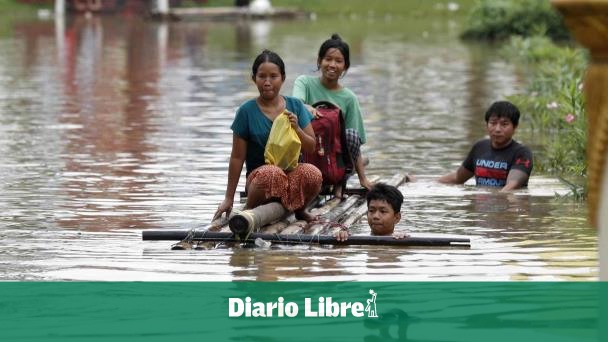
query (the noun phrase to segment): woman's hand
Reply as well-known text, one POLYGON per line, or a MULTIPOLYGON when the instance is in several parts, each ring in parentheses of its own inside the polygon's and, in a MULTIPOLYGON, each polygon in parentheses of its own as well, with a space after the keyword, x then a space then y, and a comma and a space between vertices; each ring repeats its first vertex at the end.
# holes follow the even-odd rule
POLYGON ((224 200, 219 206, 214 215, 213 220, 215 220, 221 217, 222 213, 226 213, 227 218, 230 214, 232 210, 233 206, 233 200, 229 199, 230 198, 225 198, 224 200))
POLYGON ((290 122, 293 129, 297 131, 299 127, 298 122, 298 116, 293 113, 285 109, 284 114, 288 116, 290 122))

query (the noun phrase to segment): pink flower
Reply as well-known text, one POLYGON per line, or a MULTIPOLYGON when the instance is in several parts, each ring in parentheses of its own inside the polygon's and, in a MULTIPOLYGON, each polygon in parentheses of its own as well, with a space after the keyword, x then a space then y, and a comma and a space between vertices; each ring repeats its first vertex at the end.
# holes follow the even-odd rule
POLYGON ((571 113, 570 113, 566 115, 565 120, 566 122, 570 124, 576 119, 575 115, 574 115, 571 113))

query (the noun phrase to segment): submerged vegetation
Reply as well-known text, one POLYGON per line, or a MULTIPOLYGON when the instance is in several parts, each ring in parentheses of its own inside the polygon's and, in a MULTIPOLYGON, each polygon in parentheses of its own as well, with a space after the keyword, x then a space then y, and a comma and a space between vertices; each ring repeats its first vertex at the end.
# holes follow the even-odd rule
POLYGON ((553 9, 547 1, 527 0, 507 1, 489 1, 485 0, 478 3, 472 10, 467 28, 462 37, 493 40, 509 38, 507 43, 503 48, 503 55, 508 59, 523 67, 528 81, 525 91, 509 99, 519 107, 529 125, 536 146, 540 146, 540 150, 535 151, 536 166, 537 170, 554 175, 564 180, 572 189, 576 198, 586 197, 586 164, 587 121, 582 90, 582 81, 587 64, 588 57, 584 50, 564 44, 560 45, 554 41, 560 41, 568 37, 568 33, 559 14, 553 9))
POLYGON ((569 184, 579 192, 584 186, 576 183, 583 181, 586 174, 587 121, 582 90, 582 81, 588 58, 585 51, 576 48, 557 46, 549 38, 536 36, 528 38, 514 37, 505 50, 508 57, 522 63, 530 75, 526 92, 510 98, 525 113, 535 137, 543 148, 537 155, 539 170, 553 174, 567 180, 569 184))

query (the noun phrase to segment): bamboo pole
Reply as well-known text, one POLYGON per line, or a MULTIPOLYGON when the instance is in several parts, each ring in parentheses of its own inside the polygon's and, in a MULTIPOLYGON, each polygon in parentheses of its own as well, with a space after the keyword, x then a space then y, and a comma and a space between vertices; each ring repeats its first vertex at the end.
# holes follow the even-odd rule
POLYGON ((289 212, 278 202, 271 202, 251 209, 241 211, 235 210, 230 214, 229 224, 230 230, 237 236, 243 237, 252 232, 258 231, 263 226, 276 221, 285 216, 289 212))
MULTIPOLYGON (((311 214, 316 216, 317 215, 321 217, 325 216, 329 212, 341 203, 341 199, 334 198, 330 200, 324 205, 320 208, 311 210, 311 214)), ((286 234, 294 234, 301 233, 308 224, 307 222, 302 220, 297 221, 293 222, 282 230, 281 233, 286 234)))
MULTIPOLYGON (((300 231, 305 227, 307 223, 303 221, 296 220, 294 215, 291 215, 286 218, 273 224, 268 225, 261 228, 259 232, 266 233, 281 233, 292 234, 296 233, 300 231)), ((336 206, 341 200, 335 199, 331 199, 322 206, 318 208, 314 208, 309 211, 314 216, 319 215, 323 215, 336 206)))
POLYGON ((346 199, 339 204, 334 210, 332 210, 322 217, 322 222, 313 224, 305 228, 305 234, 317 234, 323 230, 336 224, 339 220, 346 213, 359 202, 360 196, 351 196, 346 199))
POLYGON ((273 234, 279 233, 285 229, 288 226, 295 221, 295 216, 290 214, 287 218, 266 226, 260 229, 260 232, 268 233, 273 234))
POLYGON ((363 201, 358 207, 354 208, 353 212, 349 215, 347 217, 342 223, 342 225, 348 228, 361 219, 361 217, 367 213, 367 201, 363 201))
MULTIPOLYGON (((294 234, 275 234, 253 233, 246 239, 236 239, 232 233, 197 231, 192 238, 193 241, 222 242, 231 243, 236 242, 253 243, 258 238, 276 243, 293 244, 311 244, 334 245, 363 245, 408 246, 450 246, 454 245, 464 247, 470 246, 470 239, 466 238, 436 237, 410 237, 402 239, 395 239, 390 236, 354 236, 345 241, 337 241, 334 236, 326 235, 294 234)), ((183 239, 190 231, 149 230, 147 231, 142 231, 142 240, 176 240, 183 239)))
POLYGON ((560 11, 566 24, 573 34, 577 41, 589 50, 591 58, 584 80, 584 89, 588 119, 588 141, 587 145, 588 169, 588 196, 589 218, 591 224, 599 229, 600 280, 608 281, 608 116, 608 0, 552 0, 553 6, 560 11))

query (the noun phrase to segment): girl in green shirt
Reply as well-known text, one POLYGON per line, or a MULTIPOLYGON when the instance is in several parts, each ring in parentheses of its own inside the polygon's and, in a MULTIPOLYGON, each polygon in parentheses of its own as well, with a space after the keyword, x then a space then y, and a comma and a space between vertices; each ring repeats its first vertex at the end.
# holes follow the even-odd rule
MULTIPOLYGON (((329 101, 339 106, 344 115, 347 139, 347 147, 355 166, 361 186, 369 190, 373 184, 366 178, 364 160, 360 151, 360 145, 366 143, 366 136, 359 102, 356 95, 349 89, 342 86, 339 82, 340 77, 346 73, 350 65, 348 44, 342 40, 338 34, 333 34, 330 39, 326 40, 321 46, 318 53, 317 66, 321 73, 321 77, 303 75, 299 76, 294 83, 293 96, 302 100, 306 105, 308 110, 317 118, 319 114, 311 105, 319 101, 329 101)), ((341 189, 337 188, 336 195, 341 196, 341 189)))

